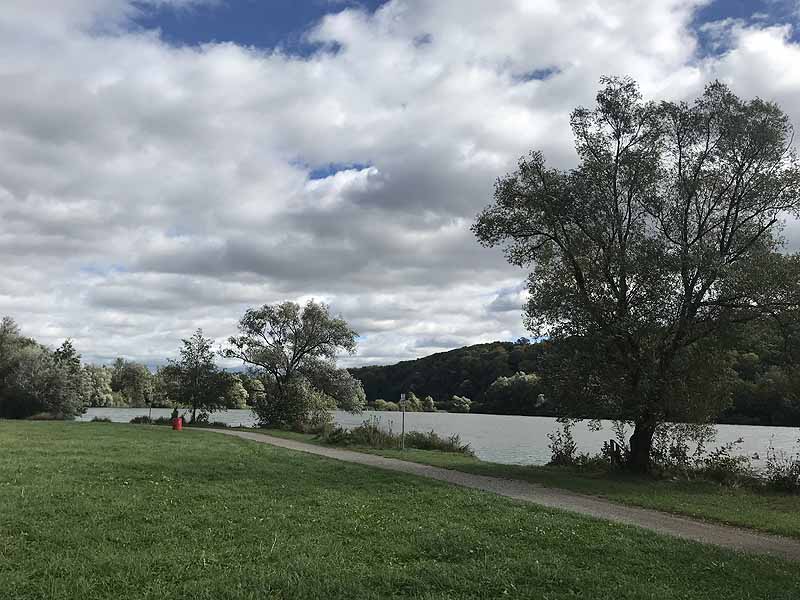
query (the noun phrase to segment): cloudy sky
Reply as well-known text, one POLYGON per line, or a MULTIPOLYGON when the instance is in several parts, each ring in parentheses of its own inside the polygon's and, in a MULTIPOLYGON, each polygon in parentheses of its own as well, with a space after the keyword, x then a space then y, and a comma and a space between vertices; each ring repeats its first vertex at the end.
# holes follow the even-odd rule
MULTIPOLYGON (((505 265, 500 253, 480 248, 468 230, 474 215, 491 200, 492 183, 531 148, 542 149, 552 164, 567 167, 575 163, 567 115, 577 105, 591 105, 601 74, 632 75, 650 98, 692 98, 714 77, 729 82, 740 95, 776 99, 800 125, 800 4, 795 0, 640 0, 400 0, 360 2, 304 0, 3 0, 0 10, 0 314, 12 315, 28 334, 53 345, 70 336, 88 361, 106 362, 118 355, 155 364, 175 355, 180 340, 198 327, 220 341, 232 333, 244 307, 285 300, 324 299, 361 333, 359 352, 345 364, 388 363, 482 341, 513 339, 524 334, 520 318, 522 271, 505 265)), ((793 246, 799 237, 790 225, 786 235, 793 246)))

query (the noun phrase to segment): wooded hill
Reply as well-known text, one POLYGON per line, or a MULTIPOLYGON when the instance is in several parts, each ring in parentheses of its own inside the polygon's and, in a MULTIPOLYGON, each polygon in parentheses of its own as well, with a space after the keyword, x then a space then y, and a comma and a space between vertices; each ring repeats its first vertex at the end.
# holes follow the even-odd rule
MULTIPOLYGON (((494 342, 468 346, 386 366, 371 366, 348 369, 353 376, 362 381, 368 402, 380 399, 397 402, 401 393, 414 392, 418 397, 431 396, 440 406, 456 395, 473 399, 472 412, 550 416, 559 414, 557 385, 548 378, 548 372, 562 345, 548 341, 528 344, 524 339, 518 342, 494 342), (519 372, 538 375, 539 383, 514 379, 514 375, 519 372), (491 385, 499 378, 510 378, 504 387, 491 385), (545 394, 545 403, 537 402, 538 394, 545 394)), ((800 375, 784 352, 776 351, 775 337, 762 331, 749 330, 733 344, 738 348, 730 350, 730 404, 716 420, 722 423, 800 426, 800 375)), ((606 415, 592 414, 587 417, 602 417, 606 415)))
MULTIPOLYGON (((511 376, 521 371, 527 373, 540 373, 542 369, 541 360, 550 343, 519 343, 498 341, 464 347, 386 366, 371 366, 348 369, 354 377, 361 380, 369 403, 379 399, 397 402, 401 393, 414 392, 418 397, 430 396, 438 403, 445 402, 455 395, 467 397, 478 403, 472 407, 474 413, 490 407, 484 407, 488 389, 498 378, 511 376)), ((511 407, 501 406, 495 407, 499 414, 533 414, 533 402, 530 406, 520 406, 511 412, 511 407)), ((532 389, 534 399, 537 393, 532 389)))

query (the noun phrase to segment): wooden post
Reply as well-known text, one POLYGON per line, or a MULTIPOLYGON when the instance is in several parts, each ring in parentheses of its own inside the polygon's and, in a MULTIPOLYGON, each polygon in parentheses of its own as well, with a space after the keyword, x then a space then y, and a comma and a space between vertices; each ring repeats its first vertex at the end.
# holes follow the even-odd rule
POLYGON ((405 449, 404 439, 405 435, 405 414, 406 396, 403 392, 400 397, 400 404, 402 412, 401 440, 401 451, 405 449))

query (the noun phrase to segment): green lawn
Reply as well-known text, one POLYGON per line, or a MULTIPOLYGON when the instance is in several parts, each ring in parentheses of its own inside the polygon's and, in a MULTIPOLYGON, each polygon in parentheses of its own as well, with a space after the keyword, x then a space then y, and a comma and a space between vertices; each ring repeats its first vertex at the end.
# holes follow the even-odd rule
POLYGON ((219 435, 155 427, 97 423, 0 422, 0 599, 172 598, 453 598, 722 599, 755 598, 774 600, 800 598, 799 566, 773 558, 744 556, 635 529, 514 502, 493 495, 335 461, 219 435))
MULTIPOLYGON (((352 448, 356 450, 482 475, 524 480, 605 498, 621 503, 655 509, 702 519, 800 538, 800 495, 784 494, 745 488, 733 489, 703 481, 672 481, 645 479, 621 474, 610 476, 604 473, 588 473, 562 468, 510 465, 487 462, 457 454, 408 449, 404 451, 352 448)), ((269 430, 269 434, 319 444, 312 435, 269 430)))

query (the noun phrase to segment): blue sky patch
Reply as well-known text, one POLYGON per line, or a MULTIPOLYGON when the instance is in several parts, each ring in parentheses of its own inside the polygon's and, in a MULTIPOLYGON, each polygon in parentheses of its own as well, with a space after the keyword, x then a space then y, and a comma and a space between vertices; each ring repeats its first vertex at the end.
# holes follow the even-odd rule
POLYGON ((176 46, 223 42, 228 42, 269 50, 279 48, 290 54, 309 55, 319 49, 319 45, 309 44, 304 38, 305 32, 325 15, 349 8, 361 8, 372 12, 384 4, 385 0, 337 1, 326 0, 221 0, 216 3, 186 7, 173 7, 162 5, 146 7, 140 4, 141 12, 134 25, 146 30, 159 29, 165 41, 176 46))
POLYGON ((314 180, 324 179, 336 174, 338 172, 348 170, 362 170, 372 166, 368 163, 351 163, 347 164, 341 163, 330 163, 326 165, 320 165, 310 170, 309 175, 309 179, 314 180))

